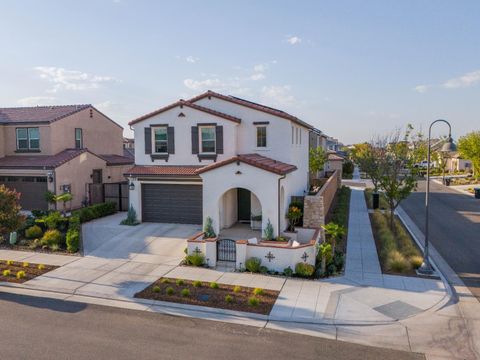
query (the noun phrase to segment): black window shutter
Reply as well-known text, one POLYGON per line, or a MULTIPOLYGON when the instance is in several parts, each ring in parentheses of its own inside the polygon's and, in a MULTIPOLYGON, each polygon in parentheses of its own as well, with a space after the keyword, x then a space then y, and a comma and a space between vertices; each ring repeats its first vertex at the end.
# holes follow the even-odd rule
POLYGON ((223 126, 216 126, 216 153, 218 154, 222 154, 224 153, 223 134, 223 126))
POLYGON ((192 154, 198 154, 199 152, 199 138, 198 127, 196 126, 192 126, 191 129, 192 150, 192 154))
POLYGON ((168 148, 168 153, 170 154, 174 154, 175 152, 174 132, 174 127, 168 127, 167 130, 168 148))
POLYGON ((151 129, 150 127, 146 127, 145 129, 144 127, 145 135, 145 154, 152 154, 152 142, 151 129))

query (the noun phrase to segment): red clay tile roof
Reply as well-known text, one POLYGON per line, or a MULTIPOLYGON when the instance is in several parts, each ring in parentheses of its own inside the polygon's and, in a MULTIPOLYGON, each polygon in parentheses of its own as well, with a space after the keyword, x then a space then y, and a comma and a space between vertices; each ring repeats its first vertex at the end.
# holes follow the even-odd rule
POLYGON ((284 175, 296 170, 298 168, 294 165, 292 165, 279 161, 257 154, 241 154, 222 161, 210 164, 197 170, 196 173, 199 174, 217 168, 227 165, 234 162, 239 161, 264 170, 272 172, 280 175, 284 175))
POLYGON ((214 97, 257 110, 276 116, 287 119, 297 124, 305 127, 309 129, 314 129, 313 126, 303 121, 296 117, 281 110, 277 109, 253 102, 233 96, 229 96, 221 94, 208 90, 208 91, 195 97, 188 100, 188 102, 193 103, 206 97, 214 97))
POLYGON ((25 107, 7 108, 0 108, 0 124, 11 124, 34 123, 50 123, 58 120, 90 107, 92 106, 88 104, 83 104, 81 105, 48 106, 25 107))
POLYGON ((202 166, 173 166, 167 165, 147 166, 143 166, 137 165, 127 171, 124 175, 127 176, 196 176, 196 171, 202 166))
POLYGON ((234 122, 239 123, 241 122, 241 119, 224 113, 194 104, 184 100, 179 100, 179 101, 142 116, 129 122, 129 125, 132 125, 156 115, 174 108, 178 106, 183 107, 181 106, 186 106, 203 112, 211 114, 216 116, 221 117, 234 122))
POLYGON ((134 162, 134 158, 130 156, 124 156, 112 154, 103 154, 98 156, 107 162, 107 165, 122 165, 133 164, 134 162))
POLYGON ((20 155, 6 156, 0 159, 0 168, 17 168, 40 169, 53 169, 73 159, 84 152, 88 152, 88 149, 67 149, 54 155, 20 155))
POLYGON ((333 161, 343 161, 344 159, 344 158, 334 153, 329 153, 328 156, 328 160, 333 161))

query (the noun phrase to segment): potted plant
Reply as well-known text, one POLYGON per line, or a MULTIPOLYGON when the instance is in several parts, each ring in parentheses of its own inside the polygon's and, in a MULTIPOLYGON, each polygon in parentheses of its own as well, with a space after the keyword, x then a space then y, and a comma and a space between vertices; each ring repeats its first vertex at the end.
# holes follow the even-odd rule
POLYGON ((261 230, 262 224, 262 216, 261 214, 257 215, 251 214, 251 229, 254 230, 261 230))
POLYGON ((297 238, 297 231, 295 230, 295 226, 297 225, 303 214, 300 208, 296 206, 290 206, 287 213, 287 217, 289 225, 288 226, 287 230, 285 231, 286 235, 292 239, 292 240, 296 240, 297 238))
POLYGON ((204 230, 204 237, 205 239, 210 238, 215 238, 216 236, 216 234, 213 227, 213 222, 212 218, 208 216, 205 221, 204 230))

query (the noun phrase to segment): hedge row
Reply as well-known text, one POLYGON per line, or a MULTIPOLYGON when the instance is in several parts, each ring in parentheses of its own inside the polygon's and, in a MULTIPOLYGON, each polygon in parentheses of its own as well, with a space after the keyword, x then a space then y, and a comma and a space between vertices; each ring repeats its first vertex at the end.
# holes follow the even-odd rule
POLYGON ((74 216, 78 216, 81 223, 84 223, 92 220, 110 215, 116 213, 116 204, 113 202, 107 202, 105 203, 97 204, 86 207, 76 210, 71 214, 74 216))

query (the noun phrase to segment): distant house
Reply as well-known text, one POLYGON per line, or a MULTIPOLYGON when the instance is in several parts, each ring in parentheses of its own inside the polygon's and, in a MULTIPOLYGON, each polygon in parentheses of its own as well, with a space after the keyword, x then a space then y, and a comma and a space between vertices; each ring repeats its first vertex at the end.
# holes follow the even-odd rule
POLYGON ((455 153, 454 155, 448 158, 447 159, 446 166, 446 170, 450 172, 459 171, 469 171, 473 169, 471 160, 465 159, 462 158, 459 153, 455 153))
POLYGON ((73 194, 72 208, 77 208, 90 200, 89 183, 99 184, 125 181, 123 174, 133 163, 133 157, 124 156, 122 127, 90 105, 67 105, 65 106, 47 106, 8 108, 0 108, 0 183, 21 193, 20 202, 23 209, 28 210, 50 208, 44 196, 47 191, 57 194, 68 192, 73 194))

